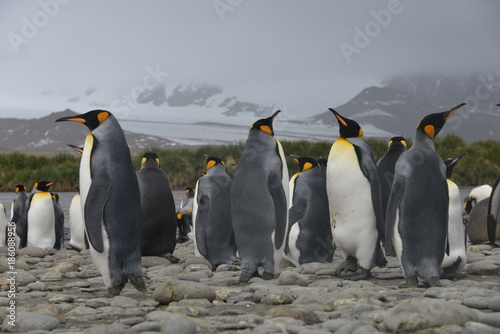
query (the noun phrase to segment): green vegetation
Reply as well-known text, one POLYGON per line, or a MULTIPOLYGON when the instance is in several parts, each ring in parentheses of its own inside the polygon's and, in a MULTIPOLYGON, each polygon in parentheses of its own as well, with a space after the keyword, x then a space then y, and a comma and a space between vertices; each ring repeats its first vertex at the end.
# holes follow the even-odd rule
MULTIPOLYGON (((60 153, 53 157, 35 156, 18 153, 5 153, 0 155, 0 191, 13 191, 16 184, 23 184, 30 190, 36 181, 45 180, 49 181, 56 180, 60 181, 50 188, 54 191, 73 191, 71 183, 78 183, 78 177, 80 157, 76 154, 60 153)), ((468 152, 454 168, 453 180, 460 186, 470 185, 492 184, 500 171, 500 141, 481 141, 468 144, 459 136, 450 134, 436 139, 436 149, 442 158, 453 157, 463 152, 468 152)), ((241 154, 244 144, 240 143, 235 145, 215 146, 206 146, 195 149, 178 149, 170 150, 152 149, 159 157, 162 164, 162 168, 168 175, 172 189, 182 189, 187 186, 194 186, 202 171, 205 171, 205 161, 203 154, 219 157, 225 161, 228 174, 233 177, 237 167, 231 165, 237 163, 241 154)), ((281 142, 286 155, 307 156, 314 158, 327 158, 332 142, 315 143, 306 141, 281 142)), ((375 159, 379 159, 387 150, 387 142, 382 140, 368 139, 367 141, 373 149, 375 159)), ((297 165, 291 158, 287 157, 289 172, 291 176, 298 171, 297 165)), ((133 156, 134 168, 138 171, 144 151, 133 156)), ((408 141, 408 147, 412 142, 408 141)))

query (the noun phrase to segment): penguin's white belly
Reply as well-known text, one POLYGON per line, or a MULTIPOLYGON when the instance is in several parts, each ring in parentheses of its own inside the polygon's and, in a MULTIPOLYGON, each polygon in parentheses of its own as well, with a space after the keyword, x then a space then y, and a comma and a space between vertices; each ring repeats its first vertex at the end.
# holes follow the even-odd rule
MULTIPOLYGON (((79 179, 81 204, 83 221, 85 222, 85 205, 90 187, 92 182, 91 177, 91 157, 93 145, 93 136, 90 132, 86 138, 80 166, 80 177, 79 179)), ((93 247, 91 242, 87 235, 89 241, 90 251, 93 261, 97 268, 103 278, 104 283, 107 288, 112 287, 109 266, 109 239, 102 220, 101 223, 103 243, 104 249, 102 253, 97 252, 93 247)))
POLYGON ((393 243, 397 258, 399 262, 400 263, 401 263, 401 259, 403 248, 402 242, 402 238, 400 234, 398 229, 399 219, 399 209, 397 209, 395 223, 393 231, 393 243))
POLYGON ((202 256, 198 248, 196 240, 196 221, 198 206, 198 199, 197 201, 198 193, 198 188, 199 182, 197 182, 195 188, 195 193, 193 202, 192 219, 192 233, 193 237, 192 238, 194 246, 194 252, 195 256, 200 257, 202 256))
POLYGON ((79 249, 85 249, 85 227, 83 217, 80 195, 76 194, 73 198, 69 210, 69 221, 71 237, 70 241, 70 245, 79 249))
POLYGON ((355 256, 362 266, 372 261, 378 237, 375 213, 373 207, 370 184, 368 180, 361 171, 354 148, 342 147, 339 151, 333 147, 328 160, 327 171, 327 190, 329 203, 330 219, 332 226, 333 239, 338 248, 343 252, 344 256, 355 256))
POLYGON ((289 250, 289 254, 284 256, 285 259, 293 264, 297 267, 301 264, 299 262, 300 252, 297 247, 297 240, 300 233, 300 228, 298 223, 295 223, 292 227, 289 234, 288 244, 289 250))
POLYGON ((33 196, 28 213, 28 222, 27 245, 29 247, 37 247, 47 249, 53 249, 55 242, 55 214, 51 195, 47 192, 45 193, 38 193, 33 196))
POLYGON ((461 264, 457 269, 457 272, 461 271, 464 267, 466 262, 465 237, 465 232, 462 217, 462 204, 459 189, 457 185, 449 180, 447 180, 449 193, 448 230, 449 255, 445 255, 441 267, 443 269, 451 266, 457 261, 460 256, 461 260, 461 264))

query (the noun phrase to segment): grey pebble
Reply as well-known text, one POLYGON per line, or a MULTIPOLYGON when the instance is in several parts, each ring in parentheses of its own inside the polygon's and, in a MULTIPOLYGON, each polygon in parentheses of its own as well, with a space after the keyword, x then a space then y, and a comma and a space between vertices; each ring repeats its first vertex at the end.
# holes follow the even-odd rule
POLYGON ((137 332, 142 333, 148 331, 160 331, 161 329, 161 327, 159 323, 152 321, 148 321, 140 323, 132 326, 131 329, 132 332, 137 332))
POLYGON ((491 326, 486 325, 481 323, 473 322, 467 322, 465 325, 465 329, 464 334, 497 334, 499 333, 499 329, 491 326))
POLYGON ((110 306, 115 307, 128 308, 132 308, 138 306, 139 302, 137 300, 124 296, 119 296, 116 296, 111 299, 110 306))
POLYGON ((35 247, 24 247, 26 248, 18 249, 17 251, 17 255, 20 256, 26 255, 26 256, 42 258, 46 257, 49 253, 47 250, 41 248, 35 247))
POLYGON ((163 325, 162 323, 161 328, 163 334, 195 334, 198 332, 196 324, 191 318, 178 314, 170 314, 164 319, 163 325))
POLYGON ((55 317, 50 315, 39 313, 31 312, 17 311, 16 317, 15 326, 11 326, 9 323, 10 319, 8 317, 4 319, 2 326, 2 332, 28 332, 32 330, 46 330, 50 331, 56 329, 59 325, 59 320, 55 317))
POLYGON ((494 296, 489 299, 489 303, 488 307, 493 311, 498 312, 496 311, 500 311, 500 296, 494 296))
POLYGON ((278 279, 278 285, 291 285, 304 286, 308 286, 309 278, 306 276, 293 271, 288 270, 284 270, 280 275, 278 279))
POLYGON ((205 285, 196 282, 184 281, 172 280, 161 285, 154 290, 153 297, 154 299, 162 304, 167 304, 173 301, 178 301, 184 299, 206 299, 212 302, 216 297, 215 291, 205 285))

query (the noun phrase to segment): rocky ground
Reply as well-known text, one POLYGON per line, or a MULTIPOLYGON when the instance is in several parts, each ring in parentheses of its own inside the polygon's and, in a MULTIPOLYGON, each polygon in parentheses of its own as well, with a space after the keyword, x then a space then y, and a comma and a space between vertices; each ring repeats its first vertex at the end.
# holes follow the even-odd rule
POLYGON ((312 263, 295 268, 284 268, 274 280, 251 279, 250 284, 238 284, 238 267, 226 265, 212 271, 206 259, 194 257, 192 242, 177 245, 174 255, 180 259, 179 263, 171 264, 167 259, 156 257, 143 257, 143 266, 149 291, 144 295, 128 284, 118 297, 108 298, 101 278, 92 262, 89 251, 64 250, 51 252, 36 248, 27 248, 20 250, 15 262, 15 283, 18 291, 9 299, 10 277, 5 248, 0 248, 1 259, 0 264, 0 320, 3 320, 2 331, 68 333, 132 333, 136 332, 188 334, 193 333, 291 333, 306 334, 339 333, 456 333, 500 333, 500 249, 487 245, 469 246, 465 277, 457 281, 443 280, 441 288, 399 288, 404 277, 396 259, 390 258, 387 268, 373 270, 374 277, 369 280, 353 282, 333 275, 342 258, 337 253, 332 264, 312 263), (9 308, 13 299, 15 303, 15 327, 10 325, 9 308))

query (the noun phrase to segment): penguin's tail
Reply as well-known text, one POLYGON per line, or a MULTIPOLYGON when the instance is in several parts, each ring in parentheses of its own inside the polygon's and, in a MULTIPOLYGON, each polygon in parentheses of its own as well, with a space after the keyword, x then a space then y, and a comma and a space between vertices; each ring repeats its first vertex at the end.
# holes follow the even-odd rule
POLYGON ((383 267, 385 267, 387 263, 387 261, 385 257, 381 247, 380 242, 377 242, 377 244, 375 252, 375 265, 382 268, 383 267))
POLYGON ((146 293, 147 291, 146 285, 142 274, 134 274, 136 273, 128 275, 128 278, 132 285, 139 291, 143 293, 146 293))

